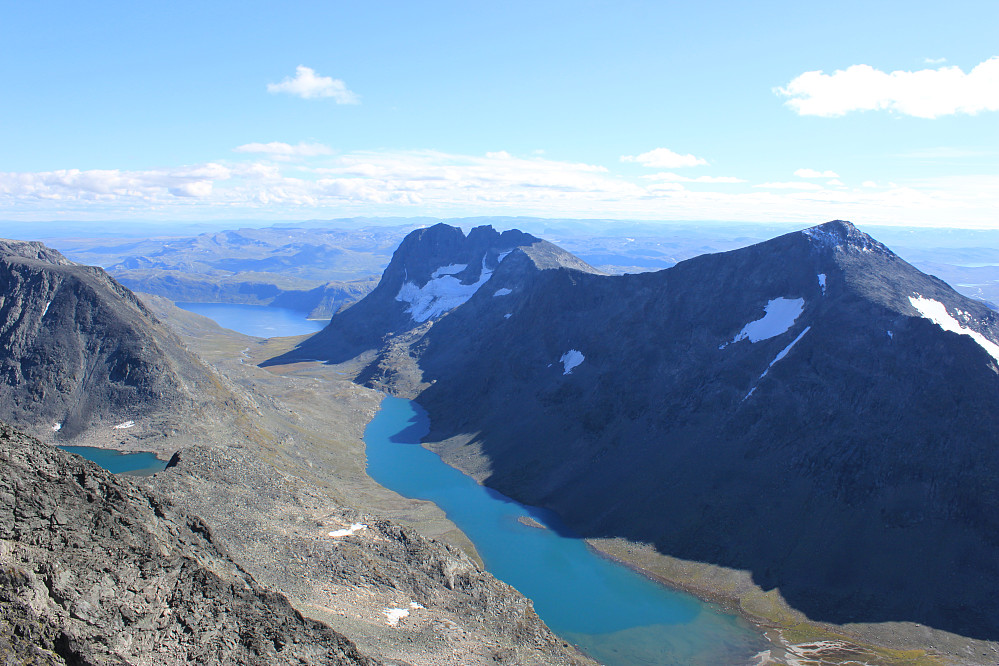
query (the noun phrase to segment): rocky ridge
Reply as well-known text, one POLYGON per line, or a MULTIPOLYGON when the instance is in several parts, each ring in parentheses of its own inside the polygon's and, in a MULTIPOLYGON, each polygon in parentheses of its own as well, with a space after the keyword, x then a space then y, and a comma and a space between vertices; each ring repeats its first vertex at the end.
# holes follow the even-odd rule
POLYGON ((160 495, 0 424, 0 650, 6 663, 92 665, 186 663, 213 664, 379 664, 360 653, 352 642, 323 624, 302 616, 279 594, 265 590, 219 546, 209 527, 202 520, 179 511, 160 495))
POLYGON ((172 331, 160 322, 143 303, 99 268, 76 264, 38 243, 0 240, 0 417, 38 436, 63 442, 85 437, 106 444, 114 441, 128 445, 142 439, 146 449, 162 450, 177 446, 163 440, 188 430, 188 424, 203 421, 231 422, 252 407, 241 402, 224 379, 191 354, 172 331))

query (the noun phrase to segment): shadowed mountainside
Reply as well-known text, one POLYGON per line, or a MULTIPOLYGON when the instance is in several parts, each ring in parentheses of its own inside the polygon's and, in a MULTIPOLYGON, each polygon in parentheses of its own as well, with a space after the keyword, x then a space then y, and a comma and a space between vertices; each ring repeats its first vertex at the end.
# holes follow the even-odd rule
MULTIPOLYGON (((448 460, 517 500, 557 510, 573 530, 586 537, 626 537, 672 556, 750 571, 763 589, 779 588, 786 601, 813 619, 838 623, 911 621, 976 638, 999 639, 999 567, 993 555, 999 543, 999 354, 997 314, 911 266, 849 223, 836 221, 731 252, 697 257, 656 273, 605 277, 565 266, 543 271, 496 298, 501 269, 474 297, 405 336, 390 335, 384 349, 400 345, 419 368, 420 383, 375 363, 360 378, 402 393, 415 392, 434 427, 426 441, 448 460)), ((313 357, 331 359, 357 350, 321 333, 306 343, 313 357)))
POLYGON ((114 432, 123 436, 139 433, 170 433, 187 428, 192 413, 218 419, 230 416, 238 401, 218 375, 185 349, 181 341, 132 294, 99 268, 76 264, 38 243, 0 240, 0 417, 28 431, 66 441, 99 427, 110 433, 113 425, 132 423, 114 432))

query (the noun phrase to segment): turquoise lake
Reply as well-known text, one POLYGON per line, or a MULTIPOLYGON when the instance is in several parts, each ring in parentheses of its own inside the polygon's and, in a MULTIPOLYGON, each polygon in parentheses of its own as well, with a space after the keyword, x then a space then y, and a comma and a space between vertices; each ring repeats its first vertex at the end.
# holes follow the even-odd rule
POLYGON ((62 450, 79 455, 84 458, 93 462, 113 473, 126 473, 140 475, 147 475, 164 470, 168 461, 159 460, 153 453, 145 452, 126 453, 114 450, 82 446, 59 446, 62 450))
POLYGON ((328 321, 306 319, 302 312, 288 309, 259 305, 177 302, 178 307, 212 319, 221 326, 248 335, 267 338, 271 337, 294 336, 314 333, 325 327, 328 321))
POLYGON ((554 631, 608 666, 671 665, 704 666, 752 664, 754 655, 768 648, 764 638, 745 621, 684 593, 675 592, 596 554, 582 540, 558 535, 570 533, 553 513, 519 504, 449 466, 419 443, 430 423, 419 405, 399 398, 387 397, 364 433, 370 477, 404 496, 432 501, 472 540, 489 571, 534 601, 536 611, 554 631), (517 520, 521 517, 530 517, 552 529, 527 526, 517 520))

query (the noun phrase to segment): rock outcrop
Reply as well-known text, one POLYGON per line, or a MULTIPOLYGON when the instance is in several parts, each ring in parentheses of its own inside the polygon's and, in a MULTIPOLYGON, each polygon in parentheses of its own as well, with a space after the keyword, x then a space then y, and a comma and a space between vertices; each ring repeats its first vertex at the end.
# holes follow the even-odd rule
POLYGON ((209 527, 199 518, 180 512, 161 496, 0 424, 0 651, 5 663, 89 665, 190 663, 207 664, 378 664, 360 653, 352 642, 323 624, 299 615, 283 595, 265 590, 218 546, 209 527))

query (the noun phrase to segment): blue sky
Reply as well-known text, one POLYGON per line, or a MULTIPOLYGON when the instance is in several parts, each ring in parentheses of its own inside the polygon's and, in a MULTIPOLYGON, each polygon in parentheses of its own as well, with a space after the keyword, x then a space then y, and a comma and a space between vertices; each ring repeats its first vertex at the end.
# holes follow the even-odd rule
POLYGON ((125 3, 9 3, 0 26, 0 220, 287 220, 365 215, 526 215, 636 219, 819 222, 837 217, 870 223, 999 228, 999 6, 998 2, 683 3, 622 1, 610 2, 507 2, 125 3))

